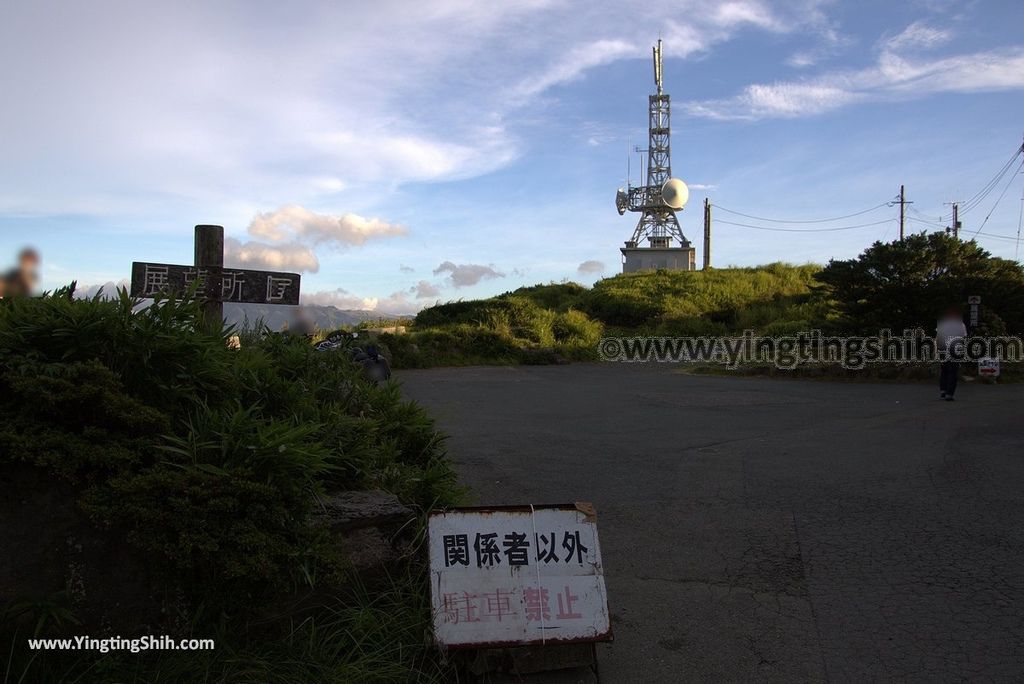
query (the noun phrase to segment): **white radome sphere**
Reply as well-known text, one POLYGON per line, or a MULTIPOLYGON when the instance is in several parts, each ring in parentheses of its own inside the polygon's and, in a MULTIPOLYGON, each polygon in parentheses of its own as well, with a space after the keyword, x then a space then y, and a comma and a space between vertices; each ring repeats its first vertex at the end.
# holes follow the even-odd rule
POLYGON ((675 178, 671 178, 664 183, 662 190, 662 198, 666 205, 673 209, 682 209, 688 201, 689 197, 689 190, 686 184, 682 180, 675 178))

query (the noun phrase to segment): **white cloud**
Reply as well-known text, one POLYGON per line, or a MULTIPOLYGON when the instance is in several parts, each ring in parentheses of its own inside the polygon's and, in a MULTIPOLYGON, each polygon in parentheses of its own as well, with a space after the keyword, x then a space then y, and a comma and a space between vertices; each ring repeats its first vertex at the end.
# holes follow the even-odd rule
MULTIPOLYGON (((0 76, 7 106, 0 108, 0 143, 6 162, 0 170, 0 210, 25 213, 75 210, 101 213, 169 203, 222 208, 230 202, 262 206, 294 201, 309 205, 316 198, 345 192, 361 198, 368 189, 384 193, 407 181, 462 178, 489 171, 516 158, 517 143, 503 128, 496 89, 476 87, 496 76, 468 68, 486 48, 508 49, 509 22, 543 14, 546 2, 531 1, 486 5, 468 0, 438 0, 416 7, 389 1, 359 4, 298 0, 286 22, 269 7, 254 8, 236 0, 216 4, 187 0, 154 7, 108 0, 89 6, 60 7, 50 2, 5 7, 0 25, 0 76), (466 87, 444 87, 453 76, 466 87)), ((525 49, 520 47, 502 70, 511 74, 525 49)))
POLYGON ((780 82, 771 84, 756 84, 745 87, 742 93, 727 100, 712 100, 684 105, 691 115, 715 119, 756 119, 768 117, 794 117, 818 114, 838 108, 857 99, 858 95, 840 87, 819 83, 780 82))
POLYGON ((819 58, 815 53, 809 52, 797 52, 785 60, 787 65, 797 68, 805 68, 813 66, 817 63, 819 58))
POLYGON ((710 18, 713 24, 729 28, 744 24, 749 24, 764 29, 775 31, 784 30, 784 26, 762 2, 734 1, 717 4, 710 13, 710 18))
POLYGON ((404 226, 388 222, 378 218, 368 218, 352 213, 338 215, 320 214, 298 205, 287 205, 275 211, 257 213, 248 226, 248 234, 270 242, 256 241, 242 242, 233 238, 225 239, 225 261, 227 265, 248 268, 318 273, 320 262, 314 250, 319 246, 361 246, 369 240, 407 235, 408 231, 404 226))
POLYGON ((627 56, 637 56, 642 53, 638 46, 625 41, 604 39, 595 41, 574 47, 554 64, 544 71, 521 83, 516 93, 519 97, 529 97, 544 91, 557 84, 561 84, 579 78, 585 70, 615 61, 627 56))
POLYGON ((557 37, 544 43, 569 46, 530 76, 517 82, 512 92, 514 102, 536 96, 555 86, 579 79, 589 70, 623 59, 650 59, 651 35, 663 36, 665 59, 684 58, 729 40, 745 29, 751 28, 777 33, 789 33, 809 27, 827 39, 838 39, 838 34, 831 28, 818 8, 828 0, 808 0, 792 3, 771 3, 760 0, 732 0, 710 6, 699 0, 678 0, 663 8, 653 7, 647 2, 637 0, 612 6, 604 5, 589 7, 581 3, 566 3, 561 17, 551 20, 544 31, 557 37), (585 41, 578 36, 589 34, 599 34, 585 41), (639 19, 646 15, 651 16, 651 24, 639 19))
POLYGON ((415 287, 408 290, 399 290, 385 297, 361 297, 342 288, 303 294, 302 301, 303 305, 332 306, 344 310, 355 310, 370 311, 390 315, 403 315, 413 313, 424 307, 426 303, 422 301, 415 301, 410 296, 415 293, 415 287))
POLYGON ((723 120, 754 120, 764 118, 792 118, 818 115, 861 101, 913 97, 917 98, 944 92, 963 93, 1024 88, 1024 48, 1011 48, 928 59, 907 56, 916 49, 933 48, 951 39, 951 33, 916 22, 899 34, 882 42, 874 64, 864 69, 832 71, 805 80, 750 84, 734 97, 683 103, 685 110, 693 116, 723 120))
POLYGON ((505 277, 505 273, 498 271, 491 265, 469 264, 456 264, 450 261, 445 261, 433 271, 434 275, 448 273, 448 278, 452 285, 457 288, 474 285, 485 279, 492 279, 505 277))
POLYGON ((931 27, 920 21, 916 21, 909 25, 899 34, 888 39, 884 43, 885 49, 892 51, 900 51, 917 48, 930 49, 949 42, 952 37, 952 31, 931 27))
POLYGON ((302 240, 312 244, 361 245, 370 239, 406 235, 409 231, 403 226, 387 222, 377 218, 367 218, 351 213, 340 215, 319 214, 297 205, 287 205, 275 211, 258 213, 249 224, 248 231, 250 235, 277 242, 288 240, 302 240))
POLYGON ((342 288, 331 290, 320 291, 309 293, 303 293, 301 297, 302 303, 306 305, 333 306, 340 309, 355 310, 375 310, 380 300, 372 297, 359 297, 342 288))
POLYGON ((0 76, 7 106, 0 108, 0 143, 6 163, 0 167, 0 211, 30 213, 146 214, 158 206, 173 216, 295 203, 319 207, 343 194, 346 206, 362 212, 403 184, 469 178, 507 166, 521 154, 522 108, 554 86, 578 79, 591 70, 624 59, 648 60, 652 36, 664 34, 666 58, 682 58, 752 29, 790 33, 814 20, 820 0, 793 3, 735 0, 711 8, 699 0, 679 0, 653 12, 648 2, 629 0, 610 6, 559 0, 482 3, 475 0, 432 0, 428 3, 338 3, 325 0, 297 0, 286 22, 266 6, 255 9, 239 0, 212 3, 190 0, 158 5, 102 0, 90 4, 14 3, 0 22, 0 76))
POLYGON ((226 238, 224 245, 224 257, 225 265, 231 267, 294 272, 309 272, 316 273, 319 269, 319 260, 312 249, 300 243, 292 242, 273 245, 251 241, 243 243, 233 238, 226 238))
POLYGON ((440 288, 433 284, 425 280, 421 280, 414 286, 410 289, 410 293, 415 295, 417 299, 433 298, 438 297, 441 293, 440 288))
POLYGON ((412 181, 454 180, 478 175, 501 167, 515 159, 518 153, 515 144, 502 125, 467 126, 458 142, 441 139, 429 135, 382 129, 369 132, 358 128, 332 129, 313 136, 310 143, 335 159, 337 164, 359 169, 359 181, 397 183, 412 181))
POLYGON ((606 267, 604 263, 596 260, 587 260, 578 265, 577 272, 581 275, 591 275, 605 272, 606 267))

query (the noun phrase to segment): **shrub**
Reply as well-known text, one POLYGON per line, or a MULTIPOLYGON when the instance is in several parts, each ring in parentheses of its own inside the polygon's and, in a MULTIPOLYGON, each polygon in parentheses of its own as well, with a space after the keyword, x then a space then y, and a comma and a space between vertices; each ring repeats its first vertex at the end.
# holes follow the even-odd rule
POLYGON ((1024 332, 1024 268, 1012 261, 993 257, 973 241, 966 242, 942 233, 909 235, 903 242, 875 243, 855 259, 832 261, 817 275, 822 287, 822 295, 833 302, 840 323, 852 331, 873 334, 886 327, 900 334, 904 329, 931 328, 947 306, 964 303, 969 295, 981 295, 984 309, 994 312, 1005 324, 1005 329, 1014 334, 1024 332))
POLYGON ((188 300, 164 300, 142 309, 122 291, 116 300, 73 300, 65 290, 38 299, 0 300, 0 468, 34 466, 73 489, 81 515, 97 528, 123 537, 152 571, 157 590, 181 595, 187 604, 212 620, 229 619, 237 631, 264 599, 303 587, 342 588, 345 564, 325 530, 311 524, 309 514, 319 496, 333 489, 384 488, 419 508, 456 503, 460 495, 444 451, 444 438, 420 407, 402 400, 397 387, 368 385, 346 355, 317 352, 294 336, 253 337, 241 351, 228 349, 230 330, 206 331, 197 324, 198 304, 188 300))

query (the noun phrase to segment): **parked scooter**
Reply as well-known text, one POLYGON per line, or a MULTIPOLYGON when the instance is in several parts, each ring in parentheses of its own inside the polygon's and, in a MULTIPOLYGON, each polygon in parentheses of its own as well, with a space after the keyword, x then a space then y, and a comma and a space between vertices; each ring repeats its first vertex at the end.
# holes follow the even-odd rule
POLYGON ((336 352, 340 351, 347 352, 352 360, 362 366, 364 377, 375 384, 379 384, 388 380, 391 376, 390 366, 386 358, 382 356, 375 345, 368 345, 364 348, 355 344, 359 336, 358 332, 349 333, 339 330, 331 333, 313 347, 318 351, 336 352))

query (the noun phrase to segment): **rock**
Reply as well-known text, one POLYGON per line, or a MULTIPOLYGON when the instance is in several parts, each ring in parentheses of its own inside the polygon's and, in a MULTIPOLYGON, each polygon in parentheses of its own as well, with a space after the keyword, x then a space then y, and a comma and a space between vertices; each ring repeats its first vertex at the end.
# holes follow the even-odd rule
POLYGON ((315 523, 329 528, 353 570, 367 582, 386 575, 385 571, 397 567, 407 553, 417 514, 415 510, 403 504, 392 494, 378 490, 365 491, 349 491, 334 493, 322 501, 322 509, 315 514, 315 523))
POLYGON ((321 523, 328 525, 333 532, 344 532, 370 527, 385 529, 399 528, 415 518, 417 513, 411 508, 401 503, 395 495, 379 490, 369 491, 349 491, 334 493, 322 501, 323 508, 317 515, 321 523))
POLYGON ((385 535, 378 528, 364 528, 345 533, 345 535, 338 538, 338 543, 353 571, 362 577, 367 578, 377 576, 381 570, 395 568, 404 556, 407 546, 385 535))

